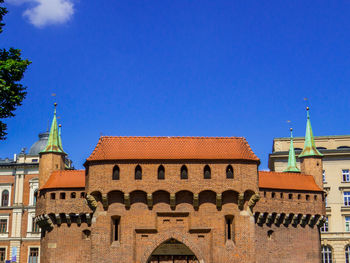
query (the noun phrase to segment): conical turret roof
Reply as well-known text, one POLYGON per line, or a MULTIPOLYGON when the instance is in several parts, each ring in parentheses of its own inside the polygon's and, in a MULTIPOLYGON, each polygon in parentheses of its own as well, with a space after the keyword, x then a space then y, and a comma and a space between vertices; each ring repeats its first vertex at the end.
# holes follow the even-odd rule
POLYGON ((297 168, 296 164, 296 161, 295 152, 293 144, 293 139, 292 128, 290 129, 291 135, 290 145, 288 161, 288 167, 283 171, 286 172, 295 172, 299 173, 301 171, 297 168))
POLYGON ((309 112, 309 107, 307 107, 307 121, 305 139, 304 148, 300 155, 299 154, 299 158, 314 156, 320 157, 324 156, 316 149, 315 141, 314 143, 314 138, 312 129, 311 124, 309 112))

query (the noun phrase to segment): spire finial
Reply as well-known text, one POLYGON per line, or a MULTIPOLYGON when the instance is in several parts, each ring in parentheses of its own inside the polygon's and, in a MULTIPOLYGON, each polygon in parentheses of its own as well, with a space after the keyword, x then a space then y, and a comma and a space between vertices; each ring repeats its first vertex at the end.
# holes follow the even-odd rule
POLYGON ((292 134, 293 128, 290 128, 290 146, 288 160, 288 167, 283 171, 286 172, 291 172, 298 173, 301 171, 297 168, 296 161, 295 152, 293 144, 293 132, 292 134))
POLYGON ((319 156, 319 157, 323 156, 317 149, 315 144, 314 139, 313 133, 311 125, 309 110, 309 109, 308 105, 306 108, 307 112, 307 121, 306 128, 305 139, 304 148, 302 152, 299 156, 299 158, 310 156, 319 156))

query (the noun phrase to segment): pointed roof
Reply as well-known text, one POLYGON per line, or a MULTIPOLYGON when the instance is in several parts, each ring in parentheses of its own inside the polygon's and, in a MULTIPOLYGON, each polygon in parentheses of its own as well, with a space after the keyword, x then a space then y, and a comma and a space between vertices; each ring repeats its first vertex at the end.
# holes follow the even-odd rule
POLYGON ((314 138, 312 130, 309 112, 309 107, 307 107, 307 121, 305 139, 304 148, 302 152, 298 157, 300 158, 305 157, 316 156, 320 157, 324 156, 316 149, 315 141, 314 143, 314 138))
POLYGON ((47 144, 45 148, 41 153, 50 153, 48 152, 56 153, 67 154, 63 151, 60 140, 60 136, 58 132, 58 129, 56 115, 56 109, 57 103, 55 103, 54 106, 55 106, 54 113, 54 117, 52 123, 48 140, 47 144))
POLYGON ((293 143, 293 139, 292 128, 290 128, 291 135, 290 144, 289 154, 288 161, 288 167, 282 172, 298 172, 299 174, 300 170, 297 168, 296 164, 296 160, 294 148, 293 143))

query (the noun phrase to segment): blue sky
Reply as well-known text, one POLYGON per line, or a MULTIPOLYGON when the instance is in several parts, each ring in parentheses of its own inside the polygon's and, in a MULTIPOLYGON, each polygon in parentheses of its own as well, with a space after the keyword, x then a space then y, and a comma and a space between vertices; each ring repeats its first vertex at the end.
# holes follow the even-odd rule
POLYGON ((309 99, 311 118, 315 135, 349 134, 350 62, 350 1, 214 1, 210 0, 192 1, 89 1, 67 0, 8 0, 9 14, 5 16, 6 27, 0 37, 1 47, 14 47, 22 49, 24 57, 32 61, 23 81, 28 88, 28 95, 22 106, 16 111, 16 117, 6 120, 8 127, 8 139, 0 142, 0 158, 9 157, 35 142, 39 132, 45 131, 53 113, 53 103, 57 100, 59 121, 63 127, 63 147, 69 154, 77 168, 81 168, 84 161, 92 151, 100 135, 140 136, 244 136, 261 160, 261 169, 266 169, 268 154, 272 151, 272 138, 289 136, 287 120, 291 120, 295 136, 304 136, 306 117, 304 96, 309 99))

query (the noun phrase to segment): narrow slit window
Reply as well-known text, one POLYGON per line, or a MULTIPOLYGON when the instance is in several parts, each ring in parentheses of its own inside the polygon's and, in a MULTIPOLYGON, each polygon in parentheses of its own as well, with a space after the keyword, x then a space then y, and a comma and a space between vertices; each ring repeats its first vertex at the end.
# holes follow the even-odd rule
POLYGON ((119 165, 115 165, 113 169, 112 180, 119 180, 120 178, 120 170, 118 166, 119 165))
POLYGON ((119 241, 120 239, 120 219, 119 217, 117 218, 112 218, 112 223, 113 229, 112 233, 113 237, 113 241, 119 241))
POLYGON ((230 165, 228 165, 226 169, 226 178, 228 179, 232 179, 234 178, 233 167, 230 165))
POLYGON ((233 216, 227 216, 226 215, 225 220, 226 228, 225 226, 226 232, 226 240, 232 240, 232 241, 234 240, 233 223, 233 218, 234 220, 233 216))
POLYGON ((164 180, 165 178, 165 170, 163 165, 160 165, 158 169, 158 180, 164 180))
POLYGON ((182 179, 188 179, 188 171, 186 166, 184 164, 181 168, 181 176, 180 174, 181 178, 182 179))
POLYGON ((211 179, 211 170, 209 166, 210 165, 206 165, 204 168, 204 179, 211 179))
POLYGON ((142 180, 142 170, 140 165, 137 165, 135 169, 135 180, 142 180))

